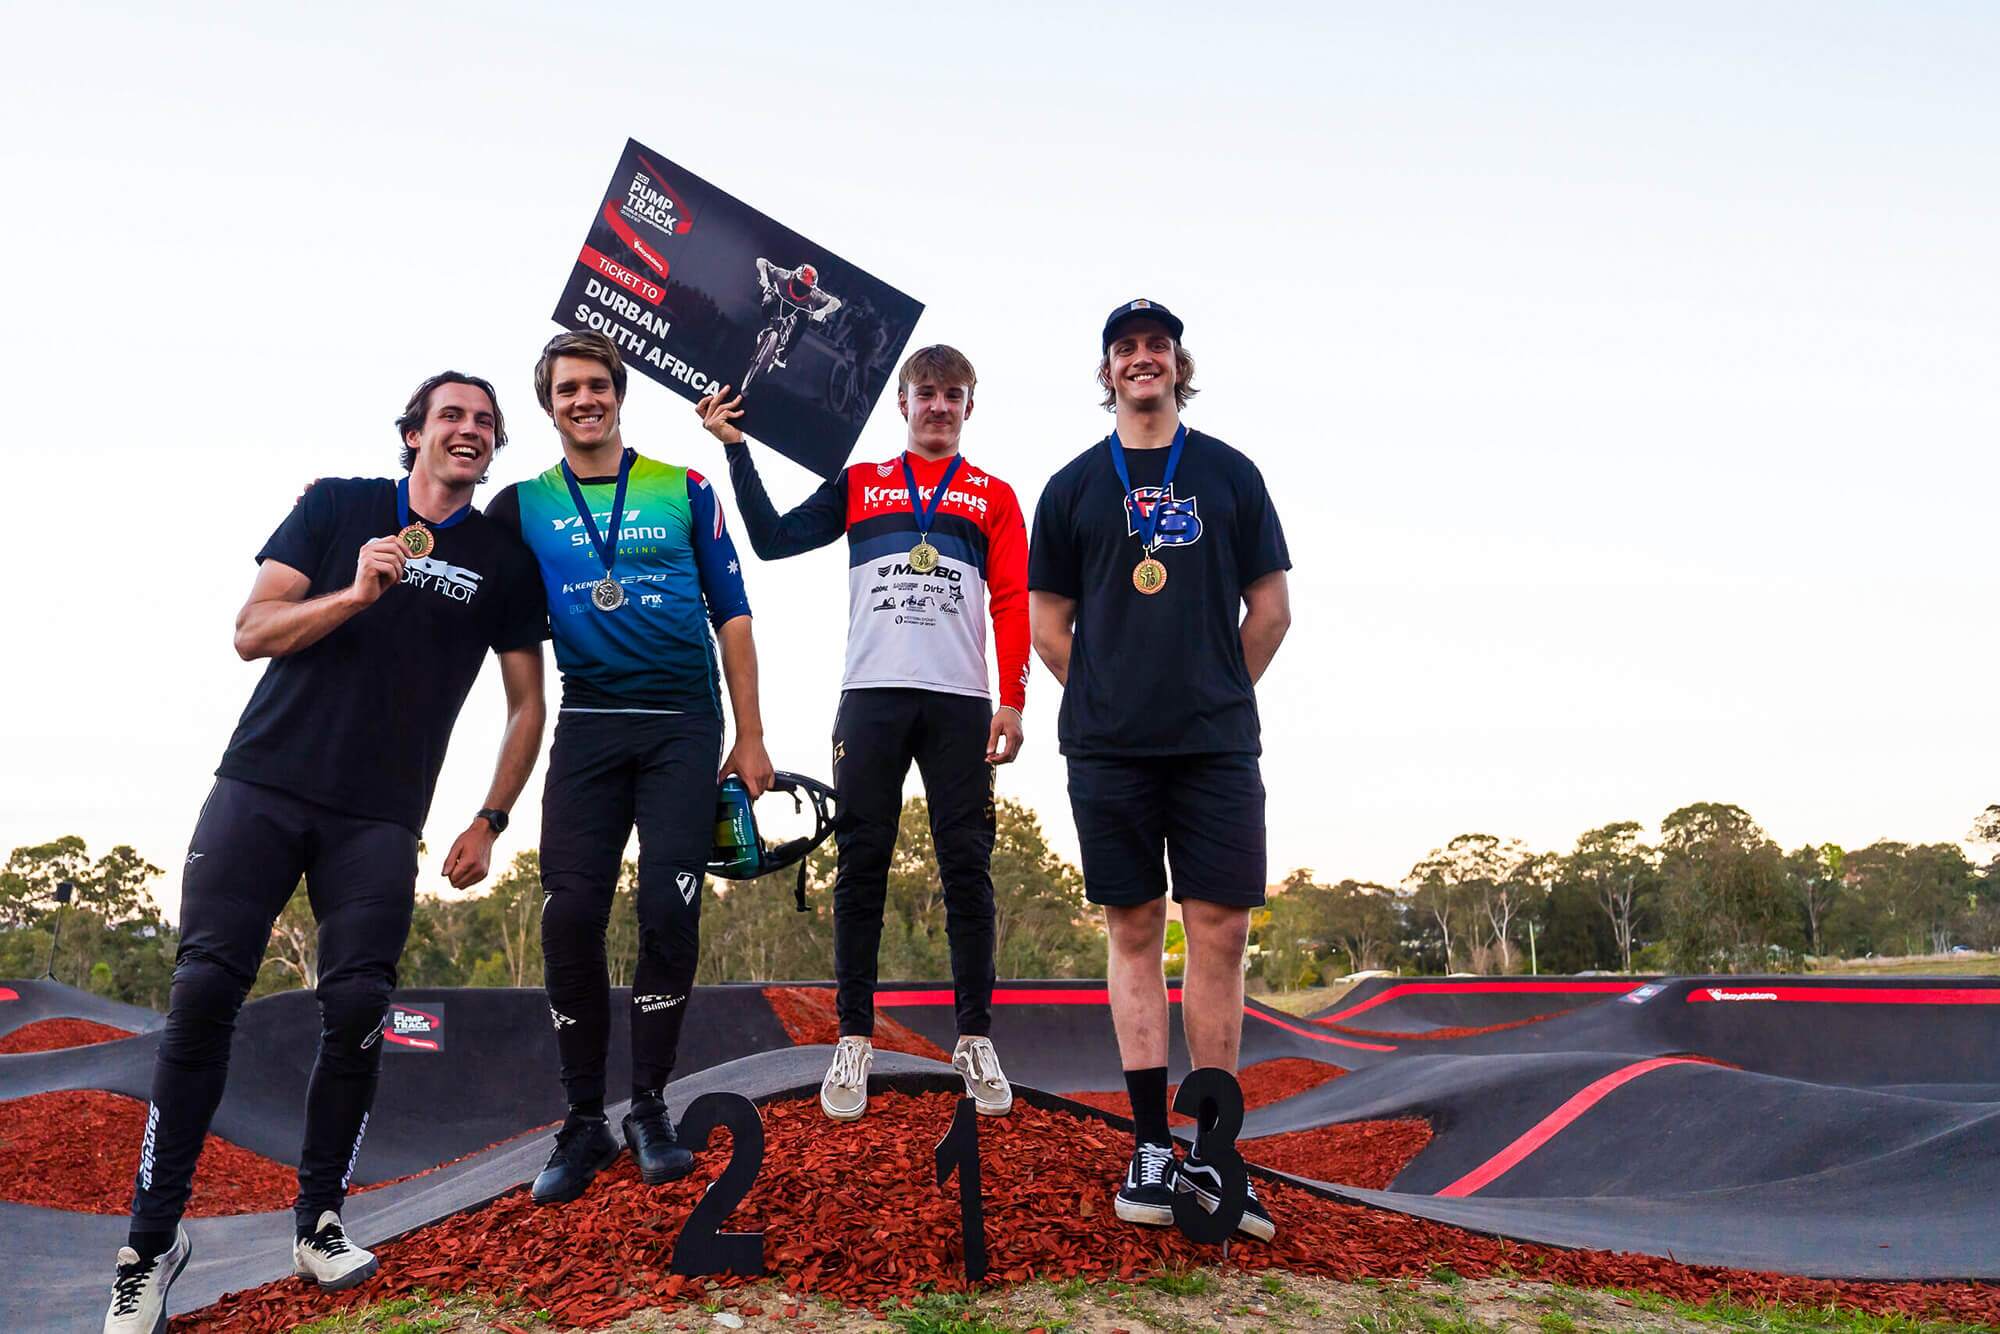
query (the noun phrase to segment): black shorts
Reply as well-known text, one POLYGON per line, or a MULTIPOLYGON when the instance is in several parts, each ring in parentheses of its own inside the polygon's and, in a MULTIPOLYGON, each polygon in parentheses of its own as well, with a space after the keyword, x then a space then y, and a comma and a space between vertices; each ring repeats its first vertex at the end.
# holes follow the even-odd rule
POLYGON ((1266 871, 1265 795, 1257 757, 1246 753, 1140 757, 1072 756, 1068 758, 1069 793, 1079 839, 1088 901, 1104 906, 1138 906, 1167 894, 1170 865, 1174 902, 1191 899, 1250 909, 1265 903, 1266 871))

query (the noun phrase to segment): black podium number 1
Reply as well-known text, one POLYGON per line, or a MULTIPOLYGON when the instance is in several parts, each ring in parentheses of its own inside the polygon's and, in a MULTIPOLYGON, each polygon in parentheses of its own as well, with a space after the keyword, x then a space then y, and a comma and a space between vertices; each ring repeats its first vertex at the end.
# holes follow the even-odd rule
POLYGON ((965 1273, 968 1281, 977 1282, 985 1276, 988 1264, 983 1226, 983 1201, 981 1187, 978 1114, 972 1097, 960 1098, 950 1129, 936 1146, 935 1157, 938 1186, 945 1186, 955 1171, 958 1177, 965 1273))
POLYGON ((718 1228, 747 1195, 761 1168, 764 1154, 764 1132, 756 1105, 739 1093, 717 1091, 696 1097, 678 1126, 678 1137, 693 1153, 705 1150, 713 1130, 726 1127, 731 1133, 732 1146, 729 1163, 691 1211, 675 1243, 669 1268, 676 1274, 698 1276, 726 1273, 755 1277, 764 1274, 763 1233, 718 1233, 718 1228))

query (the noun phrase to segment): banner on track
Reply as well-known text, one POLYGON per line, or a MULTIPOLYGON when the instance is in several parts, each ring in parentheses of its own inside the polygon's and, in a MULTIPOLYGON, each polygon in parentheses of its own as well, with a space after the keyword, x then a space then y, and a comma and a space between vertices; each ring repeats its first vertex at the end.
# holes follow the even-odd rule
POLYGON ((618 343, 628 366, 694 402, 726 384, 744 393, 745 416, 737 422, 750 435, 825 478, 838 474, 894 370, 922 310, 922 304, 640 144, 629 139, 564 287, 553 319, 568 329, 601 331, 618 343))

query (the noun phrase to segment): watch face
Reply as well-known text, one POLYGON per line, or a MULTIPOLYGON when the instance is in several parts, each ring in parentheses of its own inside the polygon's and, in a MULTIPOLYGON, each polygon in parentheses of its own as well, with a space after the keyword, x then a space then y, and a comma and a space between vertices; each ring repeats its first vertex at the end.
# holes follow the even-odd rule
POLYGON ((489 823, 495 834, 504 833, 509 821, 507 813, 502 811, 491 809, 485 809, 477 813, 477 818, 483 818, 489 823))

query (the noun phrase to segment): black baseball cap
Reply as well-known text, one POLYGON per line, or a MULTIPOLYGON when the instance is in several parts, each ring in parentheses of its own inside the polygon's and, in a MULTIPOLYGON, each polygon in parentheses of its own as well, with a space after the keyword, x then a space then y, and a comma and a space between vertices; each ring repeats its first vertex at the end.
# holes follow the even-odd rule
POLYGON ((1120 305, 1107 317, 1102 334, 1102 351, 1108 351, 1121 325, 1135 318, 1151 318, 1164 325, 1176 342, 1181 341, 1184 327, 1182 321, 1161 304, 1141 298, 1120 305))

